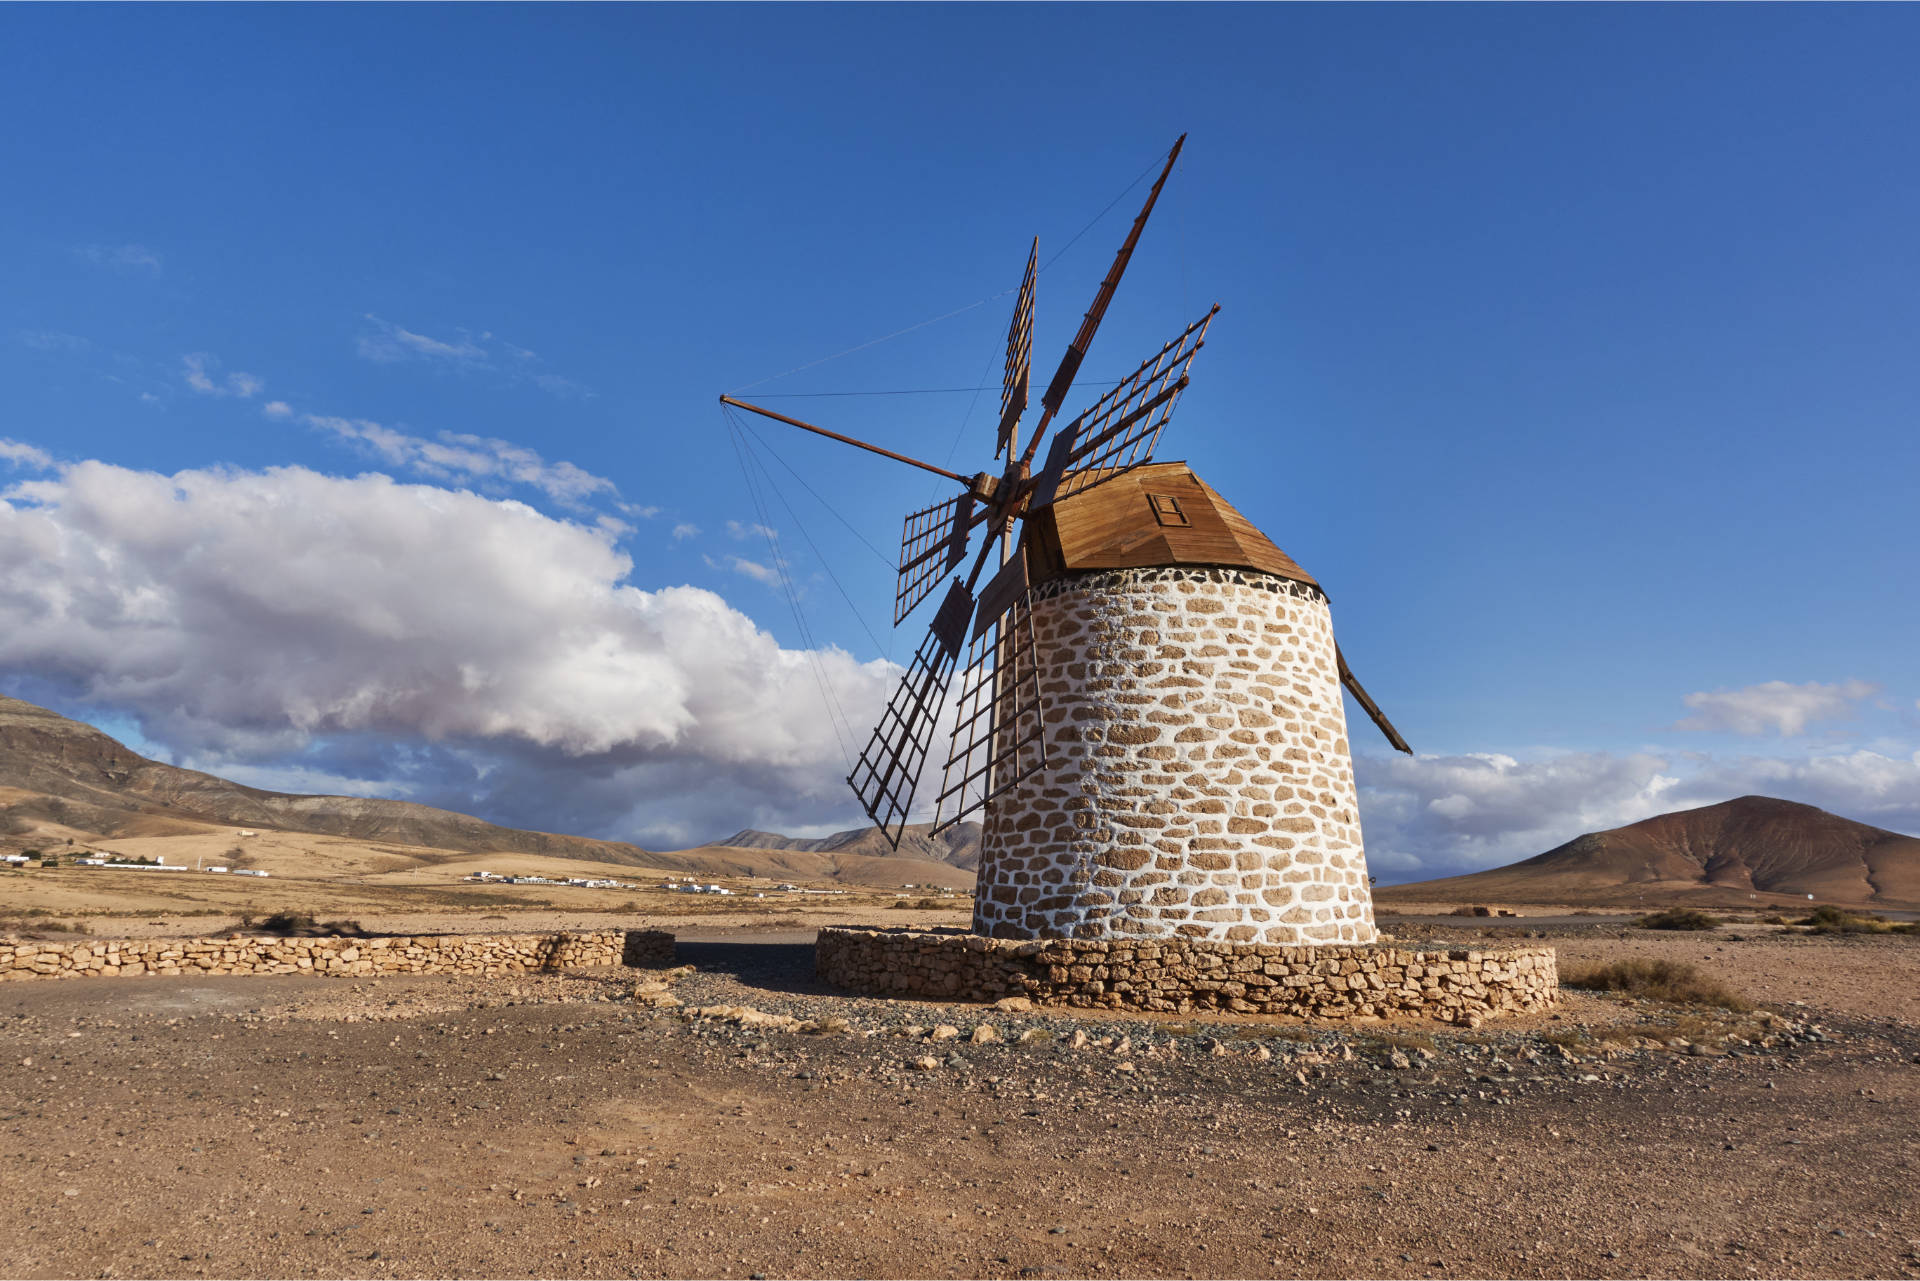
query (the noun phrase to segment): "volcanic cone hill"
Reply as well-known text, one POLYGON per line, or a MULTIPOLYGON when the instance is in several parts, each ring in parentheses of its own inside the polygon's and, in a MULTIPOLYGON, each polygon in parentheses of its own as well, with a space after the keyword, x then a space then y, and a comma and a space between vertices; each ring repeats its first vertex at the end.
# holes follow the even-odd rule
MULTIPOLYGON (((228 829, 257 829, 331 836, 390 847, 426 863, 478 854, 526 854, 712 876, 746 876, 843 881, 879 886, 933 883, 967 887, 972 875, 938 857, 950 846, 926 839, 922 827, 896 856, 872 828, 807 842, 748 831, 723 846, 661 853, 625 843, 503 827, 460 813, 408 802, 360 797, 276 793, 142 757, 100 730, 27 702, 0 696, 0 845, 13 847, 69 837, 88 839, 188 836, 228 829), (774 844, 736 848, 749 838, 764 836, 774 844)), ((978 825, 971 825, 976 851, 978 825)))
POLYGON ((1763 796, 1747 796, 1718 804, 1666 814, 1615 829, 1586 834, 1523 862, 1479 873, 1381 889, 1384 901, 1430 900, 1603 905, 1656 905, 1668 902, 1750 903, 1749 895, 1781 896, 1850 905, 1920 907, 1920 839, 1845 819, 1811 806, 1763 796))

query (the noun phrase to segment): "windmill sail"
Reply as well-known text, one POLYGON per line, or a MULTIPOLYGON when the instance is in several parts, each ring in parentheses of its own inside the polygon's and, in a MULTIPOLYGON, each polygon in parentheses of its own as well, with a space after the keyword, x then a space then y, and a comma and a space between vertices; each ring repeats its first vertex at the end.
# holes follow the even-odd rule
POLYGON ((969 531, 974 520, 975 498, 971 491, 905 517, 893 620, 896 626, 933 590, 942 576, 964 558, 969 531))
MULTIPOLYGON (((989 617, 985 611, 992 585, 981 595, 981 621, 975 631, 961 687, 952 742, 937 803, 933 831, 937 833, 969 816, 1046 764, 1034 630, 1023 573, 1017 594, 1005 609, 989 617)), ((1022 563, 1018 556, 1008 568, 1022 563)))
POLYGON ((927 634, 883 714, 848 781, 870 817, 896 850, 911 806, 973 611, 973 596, 963 583, 954 581, 927 634))
POLYGON ((1341 682, 1368 714, 1393 747, 1406 754, 1413 755, 1413 750, 1395 728, 1351 672, 1343 655, 1336 644, 1336 659, 1341 682))
POLYGON ((1041 429, 1057 414, 1066 392, 1070 388, 1117 288, 1165 183, 1182 149, 1186 135, 1182 133, 1168 154, 1164 167, 1156 180, 1083 320, 1082 324, 1042 398, 1044 413, 1041 429))
POLYGON ((995 458, 1010 451, 1016 427, 1029 402, 1032 339, 1037 268, 1037 236, 1033 243, 1008 335, 1002 398, 1002 414, 998 430, 995 458))
POLYGON ((1217 305, 1055 436, 1045 466, 1036 480, 1030 506, 1036 508, 1092 487, 1150 459, 1160 434, 1188 382, 1188 367, 1204 344, 1205 334, 1218 309, 1217 305))

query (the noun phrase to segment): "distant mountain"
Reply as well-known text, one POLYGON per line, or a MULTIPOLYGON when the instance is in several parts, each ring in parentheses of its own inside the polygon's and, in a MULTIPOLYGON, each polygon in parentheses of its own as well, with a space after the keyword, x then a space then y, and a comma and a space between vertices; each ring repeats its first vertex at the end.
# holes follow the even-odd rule
POLYGON ((645 866, 653 863, 647 851, 629 844, 505 828, 466 815, 407 802, 369 798, 275 793, 144 758, 97 729, 24 701, 0 697, 0 787, 22 792, 0 811, 0 831, 34 821, 51 822, 106 837, 165 834, 197 823, 288 830, 460 852, 515 852, 645 866))
POLYGON ((800 838, 748 828, 713 844, 726 847, 853 854, 875 857, 906 857, 942 863, 976 873, 980 863, 981 823, 959 822, 936 836, 932 834, 930 823, 905 826, 897 853, 889 846, 883 833, 876 827, 850 829, 819 838, 800 838))
POLYGON ((24 701, 0 697, 0 845, 23 846, 45 836, 113 838, 188 835, 224 827, 308 833, 416 849, 412 853, 426 863, 477 852, 533 854, 711 876, 737 875, 816 880, 833 879, 886 887, 931 883, 969 887, 973 877, 959 866, 931 855, 934 848, 963 855, 965 842, 944 844, 920 839, 899 854, 854 832, 817 842, 658 852, 625 843, 507 828, 459 813, 396 800, 276 793, 144 758, 95 728, 24 701))
POLYGON ((1523 862, 1475 874, 1383 888, 1376 895, 1388 901, 1426 899, 1617 905, 1678 901, 1745 901, 1750 893, 1855 905, 1920 906, 1920 840, 1839 817, 1814 807, 1763 796, 1747 796, 1719 804, 1662 815, 1619 828, 1587 834, 1523 862))

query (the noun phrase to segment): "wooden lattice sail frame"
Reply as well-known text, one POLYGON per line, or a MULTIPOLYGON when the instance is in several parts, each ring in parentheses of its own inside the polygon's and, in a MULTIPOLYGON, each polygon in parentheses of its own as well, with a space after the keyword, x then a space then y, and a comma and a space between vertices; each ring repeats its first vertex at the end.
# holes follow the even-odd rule
MULTIPOLYGON (((1022 448, 1019 431, 1030 393, 1038 241, 1032 245, 1008 330, 994 458, 1005 460, 1002 472, 967 476, 725 395, 727 404, 905 463, 957 483, 961 492, 905 517, 893 618, 896 626, 946 580, 949 586, 923 640, 848 778, 865 811, 896 847, 911 814, 956 670, 963 674, 936 809, 936 831, 969 817, 1045 764, 1045 724, 1031 611, 1035 577, 1067 569, 1061 512, 1121 506, 1092 500, 1132 494, 1134 505, 1118 519, 1125 548, 1174 555, 1173 545, 1241 545, 1224 512, 1246 525, 1219 497, 1183 499, 1182 492, 1142 492, 1137 483, 1191 378, 1190 368, 1219 309, 1217 304, 1055 434, 1038 473, 1032 463, 1080 368, 1186 139, 1174 144, 1041 399, 1041 418, 1022 448), (987 531, 965 577, 957 576, 976 527, 987 531), (983 572, 998 559, 998 569, 976 595, 983 572)), ((1397 749, 1410 751, 1340 658, 1340 678, 1397 749)), ((1245 527, 1276 556, 1287 559, 1250 525, 1245 527)), ((1092 518, 1085 526, 1100 530, 1112 523, 1092 518)), ((1312 582, 1288 559, 1296 577, 1312 582)))

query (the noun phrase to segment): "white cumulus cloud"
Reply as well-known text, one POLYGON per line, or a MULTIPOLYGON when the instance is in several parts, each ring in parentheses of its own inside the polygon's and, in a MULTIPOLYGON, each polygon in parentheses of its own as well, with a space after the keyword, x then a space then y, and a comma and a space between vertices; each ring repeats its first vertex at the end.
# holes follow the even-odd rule
POLYGON ((41 469, 49 468, 52 463, 51 457, 44 451, 32 445, 0 437, 0 459, 12 465, 41 469))
POLYGON ((1453 756, 1357 756, 1355 762, 1367 856, 1374 873, 1394 880, 1423 878, 1496 866, 1545 851, 1585 831, 1614 826, 1662 812, 1677 781, 1662 758, 1646 754, 1615 755, 1597 752, 1564 754, 1526 763, 1510 755, 1488 753, 1453 756))
POLYGON ((1775 734, 1785 737, 1802 734, 1810 724, 1853 717, 1860 702, 1878 691, 1877 686, 1856 679, 1832 684, 1813 682, 1797 684, 1776 680, 1738 689, 1691 693, 1682 700, 1695 713, 1675 724, 1675 729, 1731 733, 1756 736, 1775 734))
POLYGON ((151 474, 89 460, 13 486, 0 501, 0 669, 94 706, 137 716, 145 734, 199 765, 308 770, 316 777, 389 780, 394 792, 510 822, 655 841, 709 838, 743 822, 839 822, 853 806, 843 782, 847 736, 872 724, 899 671, 834 649, 790 651, 715 593, 687 586, 645 590, 628 582, 632 566, 602 527, 554 519, 521 504, 373 475, 337 478, 296 467, 151 474))

